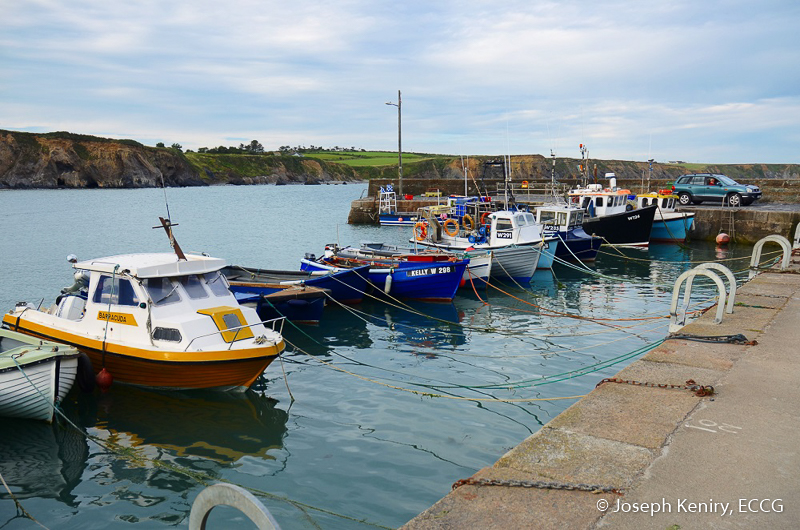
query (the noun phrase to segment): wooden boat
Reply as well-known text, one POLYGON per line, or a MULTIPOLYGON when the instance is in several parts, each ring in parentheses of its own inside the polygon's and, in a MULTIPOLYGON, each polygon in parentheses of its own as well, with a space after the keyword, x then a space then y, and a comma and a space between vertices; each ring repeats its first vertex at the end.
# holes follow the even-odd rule
POLYGON ((254 291, 243 283, 256 284, 267 283, 288 286, 292 285, 309 286, 325 290, 329 299, 342 304, 355 304, 361 302, 368 287, 366 267, 339 271, 334 273, 329 271, 298 271, 263 269, 234 265, 230 265, 221 270, 231 285, 231 290, 235 292, 260 292, 254 291))
POLYGON ((616 188, 616 179, 613 173, 607 173, 606 178, 610 180, 609 187, 604 188, 599 184, 589 184, 585 187, 573 189, 568 192, 570 202, 585 210, 584 222, 582 226, 586 233, 602 237, 605 242, 616 245, 625 246, 645 247, 649 245, 651 231, 656 209, 656 205, 638 208, 628 200, 631 195, 631 190, 616 188))
POLYGON ((678 203, 678 198, 671 189, 663 189, 656 192, 637 194, 636 199, 637 203, 640 208, 657 205, 652 229, 650 235, 650 241, 657 242, 681 242, 685 241, 693 225, 695 212, 679 212, 675 210, 678 203))
POLYGON ((5 329, 0 329, 0 416, 26 418, 51 422, 57 405, 64 399, 72 387, 78 372, 79 353, 76 348, 53 342, 40 340, 30 336, 5 329))
POLYGON ((61 342, 75 347, 89 356, 96 372, 105 368, 116 381, 134 385, 178 390, 204 388, 229 391, 242 391, 248 388, 284 348, 284 341, 277 328, 284 320, 272 321, 268 329, 253 309, 239 305, 220 270, 227 264, 224 260, 200 255, 185 256, 174 243, 176 253, 128 254, 101 258, 75 263, 73 267, 86 273, 90 279, 85 293, 71 293, 59 297, 51 308, 43 310, 22 301, 2 319, 7 328, 39 338, 61 342))
POLYGON ((460 259, 470 259, 462 279, 462 286, 467 287, 475 286, 486 287, 490 278, 492 261, 492 250, 474 250, 459 252, 451 252, 425 247, 414 247, 391 245, 380 243, 363 243, 359 249, 349 248, 341 249, 341 252, 350 254, 354 257, 375 258, 404 259, 405 256, 414 255, 435 255, 442 254, 446 256, 452 255, 460 259))
POLYGON ((355 258, 338 256, 329 248, 321 258, 310 255, 301 260, 301 269, 309 271, 318 270, 335 271, 368 265, 367 278, 375 290, 395 298, 435 301, 451 301, 460 285, 469 260, 467 259, 460 260, 453 256, 410 256, 404 260, 396 260, 372 258, 355 258))

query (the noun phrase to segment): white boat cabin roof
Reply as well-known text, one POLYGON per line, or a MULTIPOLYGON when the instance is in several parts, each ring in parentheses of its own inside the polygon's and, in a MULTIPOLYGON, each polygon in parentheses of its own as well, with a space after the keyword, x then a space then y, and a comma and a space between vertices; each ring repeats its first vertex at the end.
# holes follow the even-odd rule
POLYGON ((75 263, 73 267, 77 269, 110 274, 126 271, 131 275, 140 278, 169 277, 208 273, 220 270, 227 265, 226 260, 197 254, 187 254, 187 260, 181 260, 173 253, 142 253, 138 254, 127 254, 98 258, 75 263))

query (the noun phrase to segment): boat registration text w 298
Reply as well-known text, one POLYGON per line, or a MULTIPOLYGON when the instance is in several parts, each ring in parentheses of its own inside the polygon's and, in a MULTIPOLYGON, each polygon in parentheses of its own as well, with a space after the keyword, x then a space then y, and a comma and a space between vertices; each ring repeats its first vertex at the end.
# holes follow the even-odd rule
POLYGON ((412 277, 429 275, 440 274, 444 274, 451 273, 455 270, 453 266, 445 266, 443 267, 436 267, 424 269, 411 270, 407 272, 407 276, 412 277))

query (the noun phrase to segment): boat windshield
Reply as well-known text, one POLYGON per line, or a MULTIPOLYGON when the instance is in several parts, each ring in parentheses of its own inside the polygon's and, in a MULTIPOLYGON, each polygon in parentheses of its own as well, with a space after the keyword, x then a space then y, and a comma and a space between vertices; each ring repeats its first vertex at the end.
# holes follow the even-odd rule
POLYGON ((179 281, 183 288, 191 299, 207 298, 209 296, 203 285, 201 279, 196 275, 180 276, 179 281))
POLYGON ((539 210, 538 215, 540 223, 544 224, 554 219, 556 215, 555 211, 549 210, 539 210))
POLYGON ((144 285, 154 306, 161 306, 182 301, 178 289, 178 283, 173 281, 169 278, 163 277, 158 277, 154 278, 148 278, 144 280, 144 285))
POLYGON ((584 215, 582 211, 575 211, 570 215, 570 219, 569 226, 582 225, 583 221, 583 217, 584 215))
POLYGON ((230 295, 227 282, 224 276, 218 271, 215 272, 203 275, 207 283, 207 284, 215 296, 226 296, 230 295))
POLYGON ((134 290, 133 286, 129 280, 105 275, 101 275, 99 279, 93 295, 92 301, 96 303, 133 306, 138 305, 140 301, 134 290))

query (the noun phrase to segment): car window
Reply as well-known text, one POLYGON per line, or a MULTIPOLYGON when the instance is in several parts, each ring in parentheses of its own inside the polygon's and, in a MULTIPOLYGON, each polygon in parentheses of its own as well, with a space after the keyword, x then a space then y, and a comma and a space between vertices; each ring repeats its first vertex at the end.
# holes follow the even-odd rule
POLYGON ((705 177, 699 176, 693 177, 692 184, 697 185, 705 185, 705 177))

